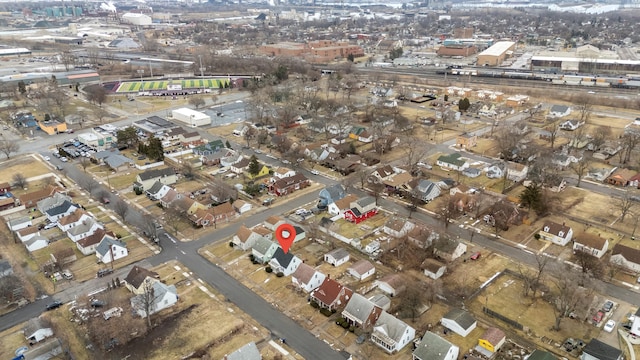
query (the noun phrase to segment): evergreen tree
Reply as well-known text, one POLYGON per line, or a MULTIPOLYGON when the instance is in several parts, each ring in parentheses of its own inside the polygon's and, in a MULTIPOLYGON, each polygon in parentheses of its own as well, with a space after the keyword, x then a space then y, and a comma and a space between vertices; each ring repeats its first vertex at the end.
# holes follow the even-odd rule
POLYGON ((260 170, 260 165, 255 155, 252 155, 250 159, 250 162, 248 166, 248 172, 253 176, 255 176, 259 174, 260 170))
POLYGON ((156 136, 152 136, 149 140, 148 144, 146 147, 146 152, 148 157, 156 161, 162 161, 164 158, 164 153, 162 143, 160 139, 155 137, 156 136))
POLYGON ((225 144, 226 147, 230 149, 231 149, 231 145, 229 141, 227 140, 225 144))

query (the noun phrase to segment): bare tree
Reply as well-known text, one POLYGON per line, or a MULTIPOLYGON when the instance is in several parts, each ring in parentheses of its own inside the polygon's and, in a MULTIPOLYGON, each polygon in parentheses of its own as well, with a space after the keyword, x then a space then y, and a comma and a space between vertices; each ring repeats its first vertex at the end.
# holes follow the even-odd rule
POLYGON ((584 277, 570 265, 558 262, 551 267, 551 282, 554 286, 553 290, 546 294, 547 299, 551 304, 554 312, 555 320, 553 329, 557 331, 561 330, 561 323, 563 319, 569 316, 571 312, 578 308, 584 307, 588 307, 594 292, 595 285, 589 276, 584 277))
POLYGON ((93 192, 99 185, 94 179, 87 176, 83 176, 78 182, 78 184, 88 192, 90 196, 94 193, 93 192))
POLYGON ((542 283, 545 272, 547 265, 550 261, 550 257, 546 256, 543 254, 539 254, 535 256, 536 264, 536 268, 532 270, 520 263, 518 265, 518 271, 524 283, 523 291, 525 297, 531 296, 535 300, 536 294, 542 283))
POLYGON ((548 137, 550 144, 551 149, 553 149, 559 132, 560 130, 559 126, 554 122, 548 126, 544 129, 548 132, 548 137))
POLYGON ((93 113, 102 125, 103 122, 105 117, 109 116, 109 112, 105 109, 101 107, 94 109, 93 113))
POLYGON ((22 283, 19 277, 13 274, 10 274, 6 276, 0 277, 0 298, 3 304, 15 301, 21 298, 23 289, 22 283))
POLYGON ((580 186, 582 179, 590 167, 592 162, 592 158, 586 154, 583 154, 580 160, 576 162, 572 162, 569 166, 578 177, 577 183, 577 187, 581 187, 580 186))
POLYGON ((443 198, 443 205, 439 213, 440 217, 439 217, 443 224, 446 229, 449 225, 452 219, 456 218, 461 214, 453 198, 448 194, 443 198))
POLYGON ((383 194, 385 189, 385 185, 383 183, 375 182, 370 185, 370 194, 375 200, 376 206, 378 206, 378 202, 380 198, 383 194))
POLYGON ((577 264, 581 266, 582 272, 588 274, 595 279, 601 279, 604 274, 604 264, 600 260, 600 259, 584 251, 576 250, 574 256, 576 260, 577 264))
POLYGON ((20 148, 20 146, 17 140, 0 140, 0 152, 2 152, 6 157, 8 159, 10 158, 11 154, 18 152, 20 148))
POLYGON ((142 230, 147 233, 149 238, 156 239, 158 235, 158 230, 156 225, 157 223, 156 219, 151 215, 149 214, 144 214, 142 217, 142 230))
POLYGON ((196 96, 192 96, 189 100, 189 104, 193 106, 197 109, 205 105, 205 100, 200 97, 196 96))
POLYGON ((583 95, 578 97, 577 101, 574 101, 575 107, 578 113, 578 121, 587 124, 589 121, 592 113, 593 107, 591 100, 586 96, 583 95))
POLYGON ((178 208, 174 206, 170 206, 165 209, 165 220, 166 224, 170 227, 173 232, 176 233, 180 230, 181 224, 185 216, 184 212, 178 208))
POLYGON ((86 174, 86 169, 91 163, 90 159, 87 157, 83 157, 85 156, 81 157, 80 156, 79 163, 83 169, 83 170, 86 174))
POLYGON ((400 301, 399 309, 397 309, 406 315, 408 315, 414 323, 416 319, 420 312, 420 308, 423 306, 424 290, 418 286, 412 285, 414 286, 409 286, 401 293, 399 297, 400 301))
POLYGON ((640 133, 632 132, 626 132, 622 137, 622 145, 623 149, 620 153, 621 158, 621 162, 628 163, 631 157, 631 154, 636 147, 640 144, 640 133))
POLYGON ((113 210, 121 219, 124 222, 127 215, 130 209, 128 204, 123 200, 119 198, 115 201, 115 202, 113 206, 113 210))
POLYGON ((402 147, 404 154, 404 164, 410 168, 410 170, 414 170, 417 163, 421 161, 424 158, 428 151, 424 144, 425 144, 423 140, 413 136, 409 136, 405 142, 402 147))
POLYGON ((145 281, 142 286, 143 288, 143 292, 132 299, 132 305, 134 309, 143 314, 143 317, 146 318, 147 328, 150 329, 152 328, 151 315, 155 310, 159 294, 155 294, 154 287, 154 281, 145 281))
POLYGON ((28 184, 28 182, 25 176, 21 173, 15 173, 12 178, 12 179, 14 186, 16 186, 24 189, 28 184))
POLYGON ((505 126, 501 128, 496 132, 495 137, 500 157, 506 160, 511 160, 513 156, 514 151, 518 144, 520 137, 513 132, 513 128, 505 126))
POLYGON ((611 127, 607 126, 601 126, 595 131, 591 135, 592 139, 591 141, 591 145, 594 151, 600 150, 601 146, 605 144, 605 143, 611 136, 611 127))
POLYGON ((616 204, 618 209, 620 213, 620 222, 624 222, 625 218, 635 207, 635 202, 629 193, 625 192, 622 196, 617 199, 616 204))

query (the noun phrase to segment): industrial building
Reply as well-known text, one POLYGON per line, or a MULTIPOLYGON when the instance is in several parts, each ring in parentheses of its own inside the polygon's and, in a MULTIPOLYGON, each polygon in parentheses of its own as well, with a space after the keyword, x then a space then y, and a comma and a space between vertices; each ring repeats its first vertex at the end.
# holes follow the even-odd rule
POLYGON ((514 52, 515 46, 515 42, 509 41, 500 41, 479 54, 478 53, 477 66, 497 66, 501 65, 504 60, 514 52))
POLYGON ((136 13, 126 13, 121 16, 121 18, 122 22, 134 25, 141 26, 148 26, 152 24, 152 18, 149 16, 144 14, 136 13))
POLYGON ((203 126, 211 124, 211 117, 201 112, 196 111, 188 108, 180 108, 172 111, 172 116, 174 120, 179 121, 193 127, 203 126))
POLYGON ((477 48, 473 45, 444 45, 437 49, 437 56, 448 57, 465 57, 473 55, 477 53, 477 48))
POLYGON ((4 48, 0 49, 0 57, 16 56, 29 55, 32 53, 30 49, 24 48, 4 48))
POLYGON ((354 45, 347 42, 336 42, 329 40, 319 40, 306 43, 297 43, 287 42, 265 45, 260 47, 260 52, 265 55, 272 56, 302 57, 311 62, 316 63, 325 63, 339 59, 344 59, 351 55, 356 58, 364 56, 364 49, 358 45, 354 45))
POLYGON ((573 72, 587 74, 633 74, 640 73, 640 61, 634 60, 621 60, 615 51, 601 50, 594 46, 590 45, 584 45, 577 48, 573 51, 542 51, 538 53, 531 58, 531 70, 536 71, 541 71, 553 73, 569 73, 573 72))

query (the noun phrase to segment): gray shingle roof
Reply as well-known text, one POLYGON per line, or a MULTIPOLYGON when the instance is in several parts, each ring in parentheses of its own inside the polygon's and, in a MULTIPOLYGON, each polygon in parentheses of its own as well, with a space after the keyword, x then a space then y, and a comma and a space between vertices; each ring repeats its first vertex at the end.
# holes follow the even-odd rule
POLYGON ((87 220, 83 221, 83 223, 73 227, 68 230, 67 231, 68 234, 73 236, 77 235, 82 234, 90 230, 91 228, 97 222, 92 218, 88 218, 87 220))
POLYGON ((374 198, 370 196, 366 196, 357 200, 356 202, 360 207, 365 208, 370 205, 376 202, 375 198, 374 198))
POLYGON ((599 360, 618 360, 622 354, 621 350, 604 343, 596 339, 593 339, 584 347, 583 352, 592 356, 599 360))
POLYGON ((461 309, 453 309, 443 316, 443 319, 448 319, 454 321, 464 329, 470 328, 477 321, 469 313, 461 309))
POLYGON ((113 239, 109 237, 106 237, 102 239, 102 240, 98 245, 96 249, 96 252, 102 256, 106 255, 110 250, 111 245, 116 245, 122 247, 126 247, 126 245, 122 242, 116 239, 113 239))
POLYGON ((148 180, 150 179, 163 177, 173 175, 175 174, 175 170, 171 168, 166 168, 162 169, 156 169, 148 170, 138 175, 142 181, 148 180))
POLYGON ((238 349, 232 353, 225 356, 224 359, 229 360, 259 360, 262 358, 258 349, 254 342, 250 342, 238 349))
POLYGON ((402 338, 402 337, 409 326, 404 322, 391 315, 385 311, 383 311, 380 316, 375 325, 374 329, 374 333, 378 334, 378 336, 383 335, 392 340, 398 343, 402 338))
POLYGON ((291 252, 284 253, 283 249, 279 247, 278 247, 275 252, 273 258, 277 260, 279 265, 283 267, 284 268, 288 268, 288 266, 291 262, 293 260, 294 256, 291 252))
POLYGON ((274 245, 274 242, 263 237, 259 237, 256 241, 252 248, 254 250, 263 255, 267 252, 270 247, 274 245))
POLYGON ((156 181, 152 186, 152 187, 147 190, 147 193, 151 194, 155 194, 159 192, 162 188, 165 185, 160 182, 161 181, 156 181))
POLYGON ((414 357, 421 360, 443 360, 451 347, 454 345, 437 335, 427 330, 421 341, 413 353, 414 357))
POLYGON ((343 314, 346 313, 357 319, 362 323, 366 322, 367 319, 376 306, 375 304, 358 293, 354 293, 343 311, 343 314))
POLYGON ((46 214, 50 216, 53 216, 62 214, 69 210, 72 207, 77 208, 76 206, 69 201, 68 200, 64 200, 61 204, 46 210, 46 214))
POLYGON ((342 248, 337 248, 327 253, 327 255, 329 255, 336 259, 342 259, 351 255, 349 253, 346 249, 342 248))
POLYGON ((115 169, 125 164, 131 164, 132 160, 122 155, 116 154, 117 155, 112 155, 105 158, 104 161, 107 165, 113 169, 115 169))

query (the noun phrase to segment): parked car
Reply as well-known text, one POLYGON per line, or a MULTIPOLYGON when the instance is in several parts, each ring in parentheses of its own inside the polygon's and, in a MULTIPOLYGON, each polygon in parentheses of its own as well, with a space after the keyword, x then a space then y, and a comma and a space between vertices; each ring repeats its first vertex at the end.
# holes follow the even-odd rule
POLYGON ((613 308, 614 304, 612 301, 608 300, 604 303, 604 304, 602 309, 606 312, 610 312, 613 308))
POLYGON ((592 320, 595 325, 598 325, 603 319, 605 314, 603 311, 599 310, 593 317, 592 320))
POLYGON ((253 151, 257 154, 262 154, 262 151, 258 149, 256 149, 253 151))
POLYGON ((114 272, 113 271, 112 269, 101 269, 97 271, 97 276, 98 278, 106 276, 114 272))
POLYGON ((53 222, 53 223, 46 224, 43 229, 46 230, 52 229, 52 228, 56 227, 58 223, 57 222, 53 222))
POLYGON ((70 270, 67 269, 62 271, 62 275, 65 279, 70 280, 74 279, 73 278, 73 275, 70 270))
POLYGON ((66 157, 62 157, 59 159, 63 162, 67 162, 68 160, 68 158, 66 157))
POLYGON ((611 332, 614 330, 616 323, 614 320, 608 320, 605 325, 604 324, 603 330, 610 333, 611 332))
POLYGON ((476 260, 480 258, 481 257, 481 253, 479 252, 475 252, 475 253, 471 255, 470 259, 472 260, 476 260))
POLYGON ((318 175, 320 174, 318 170, 313 169, 309 171, 311 172, 310 173, 314 175, 318 175))
POLYGON ((56 300, 51 303, 49 303, 46 307, 46 309, 47 311, 56 309, 63 305, 63 303, 57 300, 56 300))
POLYGON ((97 308, 105 306, 107 304, 104 301, 96 299, 92 299, 90 303, 91 307, 97 308))

